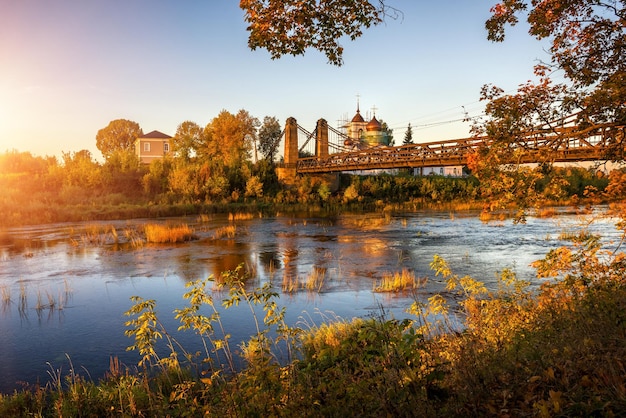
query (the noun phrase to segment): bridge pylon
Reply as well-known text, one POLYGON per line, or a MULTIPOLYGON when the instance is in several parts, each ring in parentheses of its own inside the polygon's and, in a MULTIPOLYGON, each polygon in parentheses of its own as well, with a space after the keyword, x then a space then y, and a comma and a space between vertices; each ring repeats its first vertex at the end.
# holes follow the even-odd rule
POLYGON ((290 116, 286 121, 284 132, 284 138, 285 142, 284 149, 284 163, 282 167, 277 168, 277 175, 280 180, 286 183, 295 183, 297 161, 299 156, 298 145, 298 127, 296 119, 290 116))
POLYGON ((299 156, 298 153, 298 127, 296 119, 292 117, 287 119, 285 129, 285 150, 284 159, 285 167, 289 167, 293 166, 295 168, 299 156))
POLYGON ((316 158, 328 158, 329 154, 328 126, 326 119, 320 119, 317 121, 316 138, 316 158))

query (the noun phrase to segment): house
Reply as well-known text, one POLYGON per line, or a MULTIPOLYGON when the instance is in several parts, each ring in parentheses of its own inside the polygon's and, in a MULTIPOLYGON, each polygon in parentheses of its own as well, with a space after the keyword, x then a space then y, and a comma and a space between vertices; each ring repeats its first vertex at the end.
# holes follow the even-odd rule
POLYGON ((423 167, 414 169, 414 175, 420 175, 422 176, 435 175, 453 177, 461 177, 464 175, 462 166, 441 166, 439 167, 423 167))
POLYGON ((161 132, 154 130, 154 131, 139 137, 135 141, 135 152, 142 163, 149 164, 156 159, 162 158, 170 152, 171 143, 170 143, 171 137, 161 132))

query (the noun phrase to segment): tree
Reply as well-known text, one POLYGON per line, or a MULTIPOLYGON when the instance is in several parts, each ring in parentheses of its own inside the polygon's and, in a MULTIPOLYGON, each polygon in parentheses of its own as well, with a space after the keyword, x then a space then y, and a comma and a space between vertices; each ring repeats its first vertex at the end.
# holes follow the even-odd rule
POLYGON ((250 158, 251 141, 256 137, 256 130, 259 124, 259 120, 251 116, 244 110, 240 110, 236 116, 226 110, 222 110, 219 115, 212 120, 204 129, 203 142, 197 151, 203 160, 211 160, 212 163, 230 168, 239 167, 242 162, 250 158))
POLYGON ((622 124, 626 123, 626 13, 624 0, 599 1, 577 0, 564 1, 554 0, 532 1, 530 9, 528 0, 503 0, 491 9, 492 15, 485 25, 488 32, 488 39, 498 42, 504 41, 506 26, 518 24, 518 15, 524 14, 530 26, 529 33, 538 39, 551 39, 551 63, 539 65, 536 70, 540 75, 547 74, 547 70, 562 71, 568 81, 568 92, 561 102, 565 112, 577 107, 578 113, 576 122, 583 128, 591 124, 603 122, 622 124))
POLYGON ((413 137, 412 128, 409 122, 406 132, 405 130, 405 134, 403 144, 406 145, 413 144, 413 137))
POLYGON ((282 134, 282 130, 278 120, 276 117, 265 116, 263 123, 258 132, 259 144, 259 150, 265 159, 271 163, 273 163, 278 150, 282 134))
MULTIPOLYGON (((514 200, 522 210, 539 200, 537 186, 546 168, 553 164, 554 154, 548 151, 539 156, 542 169, 528 170, 519 163, 525 150, 515 145, 532 130, 538 136, 550 134, 554 144, 568 139, 560 134, 564 125, 584 139, 591 127, 606 123, 605 133, 610 140, 606 158, 620 161, 624 160, 624 143, 626 116, 626 14, 624 10, 624 0, 604 2, 581 0, 560 1, 556 0, 502 0, 491 9, 492 16, 485 24, 490 40, 500 42, 504 40, 506 26, 518 24, 518 16, 525 16, 530 26, 529 33, 538 39, 550 39, 551 62, 535 65, 535 71, 538 81, 522 84, 516 93, 510 94, 495 86, 484 86, 480 98, 487 102, 485 110, 486 117, 472 128, 475 135, 488 135, 492 145, 472 157, 469 166, 480 181, 483 195, 491 201, 491 207, 501 207, 514 200), (556 72, 562 73, 566 81, 557 83, 550 77, 556 72)), ((546 187, 557 189, 564 179, 554 175, 550 180, 555 183, 546 187)))
POLYGON ((393 129, 389 128, 388 124, 384 121, 381 118, 380 124, 381 122, 381 128, 382 132, 386 133, 386 134, 388 141, 389 146, 395 146, 395 141, 393 137, 393 129))
POLYGON ((342 36, 354 40, 362 35, 364 29, 381 23, 386 16, 397 17, 400 12, 384 4, 384 0, 379 0, 374 4, 366 0, 320 0, 312 1, 290 0, 240 0, 240 8, 244 10, 249 36, 248 45, 253 50, 260 48, 267 49, 273 60, 284 55, 303 55, 308 47, 324 53, 330 63, 338 66, 342 64, 343 48, 339 42, 342 36))
POLYGON ((198 148, 201 146, 202 142, 203 129, 196 123, 191 121, 185 121, 178 125, 175 135, 171 140, 172 151, 174 155, 183 159, 184 161, 189 162, 194 155, 196 155, 198 148))
POLYGON ((118 119, 110 122, 107 127, 100 129, 96 136, 96 146, 101 152, 103 156, 107 159, 116 151, 131 150, 136 139, 144 134, 138 123, 124 119, 118 119))

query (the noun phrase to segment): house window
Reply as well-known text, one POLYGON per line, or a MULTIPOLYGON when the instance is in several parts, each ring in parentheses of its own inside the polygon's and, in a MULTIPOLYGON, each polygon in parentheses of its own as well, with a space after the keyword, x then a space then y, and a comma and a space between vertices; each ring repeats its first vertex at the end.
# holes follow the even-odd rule
POLYGON ((170 149, 169 148, 169 142, 168 144, 167 142, 163 144, 163 147, 164 153, 168 153, 170 149))
POLYGON ((144 142, 144 152, 150 152, 150 143, 146 142, 145 144, 144 142))

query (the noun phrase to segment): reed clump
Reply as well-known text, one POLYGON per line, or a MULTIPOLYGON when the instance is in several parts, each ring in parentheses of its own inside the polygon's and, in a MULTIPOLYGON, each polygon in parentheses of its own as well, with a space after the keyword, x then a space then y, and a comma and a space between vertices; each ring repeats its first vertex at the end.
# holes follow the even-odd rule
POLYGON ((178 243, 192 240, 194 237, 193 231, 187 224, 179 225, 173 225, 147 224, 144 228, 147 243, 178 243))
POLYGON ((231 224, 231 225, 224 226, 216 229, 213 234, 214 238, 214 239, 218 239, 226 237, 227 238, 233 238, 236 236, 237 228, 235 225, 231 224))
POLYGON ((381 282, 374 283, 373 290, 375 292, 399 292, 418 288, 425 280, 425 279, 420 280, 416 279, 414 272, 404 268, 401 272, 388 273, 384 273, 380 281, 381 282))
POLYGON ((238 221, 246 220, 250 220, 255 218, 255 216, 253 213, 245 212, 236 212, 234 213, 230 212, 228 216, 228 220, 231 222, 238 221))
POLYGON ((323 291, 327 281, 327 269, 320 267, 313 267, 310 273, 305 278, 301 278, 296 275, 285 275, 283 278, 281 288, 284 293, 295 293, 304 290, 311 292, 315 292, 319 293, 323 291))
POLYGON ((98 245, 103 245, 110 241, 118 242, 118 234, 116 229, 114 225, 104 224, 90 224, 85 227, 83 232, 80 236, 81 241, 85 244, 98 245))

